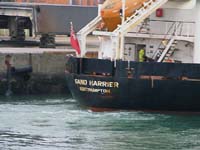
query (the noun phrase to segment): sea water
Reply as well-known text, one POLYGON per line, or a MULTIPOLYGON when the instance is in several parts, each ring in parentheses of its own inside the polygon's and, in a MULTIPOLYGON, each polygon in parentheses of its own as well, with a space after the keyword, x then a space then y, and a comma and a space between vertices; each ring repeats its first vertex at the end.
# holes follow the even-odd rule
POLYGON ((200 115, 186 115, 168 114, 127 111, 107 112, 93 112, 79 106, 75 100, 64 96, 30 96, 22 97, 18 97, 0 98, 0 150, 175 150, 179 149, 184 150, 200 150, 200 115))

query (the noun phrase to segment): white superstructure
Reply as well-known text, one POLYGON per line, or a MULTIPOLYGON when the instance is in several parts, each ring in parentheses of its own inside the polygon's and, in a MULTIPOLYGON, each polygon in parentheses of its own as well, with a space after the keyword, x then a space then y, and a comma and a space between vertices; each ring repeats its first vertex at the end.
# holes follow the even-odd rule
POLYGON ((125 21, 125 23, 119 26, 116 30, 112 32, 100 31, 93 30, 92 26, 96 26, 100 21, 99 16, 96 24, 90 24, 90 26, 83 29, 81 31, 86 30, 85 34, 79 32, 79 38, 81 43, 81 47, 83 51, 82 55, 83 57, 85 53, 84 46, 83 37, 86 37, 87 34, 93 31, 93 34, 99 37, 100 41, 100 49, 98 52, 98 57, 102 59, 120 59, 134 61, 138 61, 138 54, 140 49, 144 48, 146 56, 155 60, 155 61, 162 62, 171 59, 178 62, 187 63, 200 63, 200 1, 194 0, 150 0, 152 5, 148 5, 148 8, 138 10, 137 15, 135 14, 129 18, 129 21, 125 21))

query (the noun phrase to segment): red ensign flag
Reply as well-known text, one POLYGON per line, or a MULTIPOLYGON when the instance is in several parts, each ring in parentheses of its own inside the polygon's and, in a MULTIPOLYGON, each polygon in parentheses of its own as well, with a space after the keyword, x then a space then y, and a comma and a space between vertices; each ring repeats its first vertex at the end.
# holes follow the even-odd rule
POLYGON ((72 22, 71 21, 71 26, 70 39, 71 46, 76 50, 79 55, 81 51, 80 48, 79 44, 78 39, 77 39, 74 31, 72 22))

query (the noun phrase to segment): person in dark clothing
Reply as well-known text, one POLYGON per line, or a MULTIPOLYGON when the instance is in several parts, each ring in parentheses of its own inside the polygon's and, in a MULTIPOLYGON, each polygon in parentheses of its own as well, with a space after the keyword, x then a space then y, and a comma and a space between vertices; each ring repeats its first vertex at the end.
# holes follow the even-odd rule
POLYGON ((5 58, 5 64, 7 68, 11 68, 11 55, 6 55, 5 58))
POLYGON ((7 90, 5 94, 6 96, 10 96, 12 94, 11 87, 11 69, 12 71, 11 58, 12 58, 11 55, 6 55, 5 58, 5 64, 7 68, 7 75, 6 73, 7 81, 7 90))

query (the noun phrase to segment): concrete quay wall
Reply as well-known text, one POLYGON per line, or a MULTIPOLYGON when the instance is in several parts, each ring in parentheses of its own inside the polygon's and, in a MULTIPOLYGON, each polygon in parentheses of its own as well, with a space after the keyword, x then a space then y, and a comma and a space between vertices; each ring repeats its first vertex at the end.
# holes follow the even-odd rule
POLYGON ((4 62, 5 60, 5 56, 8 54, 12 56, 11 62, 14 67, 18 69, 18 68, 22 68, 31 65, 34 71, 30 74, 30 78, 31 79, 27 80, 22 77, 18 76, 12 76, 10 81, 11 85, 11 89, 14 95, 33 94, 65 94, 69 95, 69 91, 67 87, 64 70, 65 72, 66 54, 75 54, 75 52, 71 50, 63 49, 45 49, 33 48, 35 49, 27 48, 0 48, 0 95, 4 95, 8 87, 8 83, 6 75, 6 66, 4 62))

